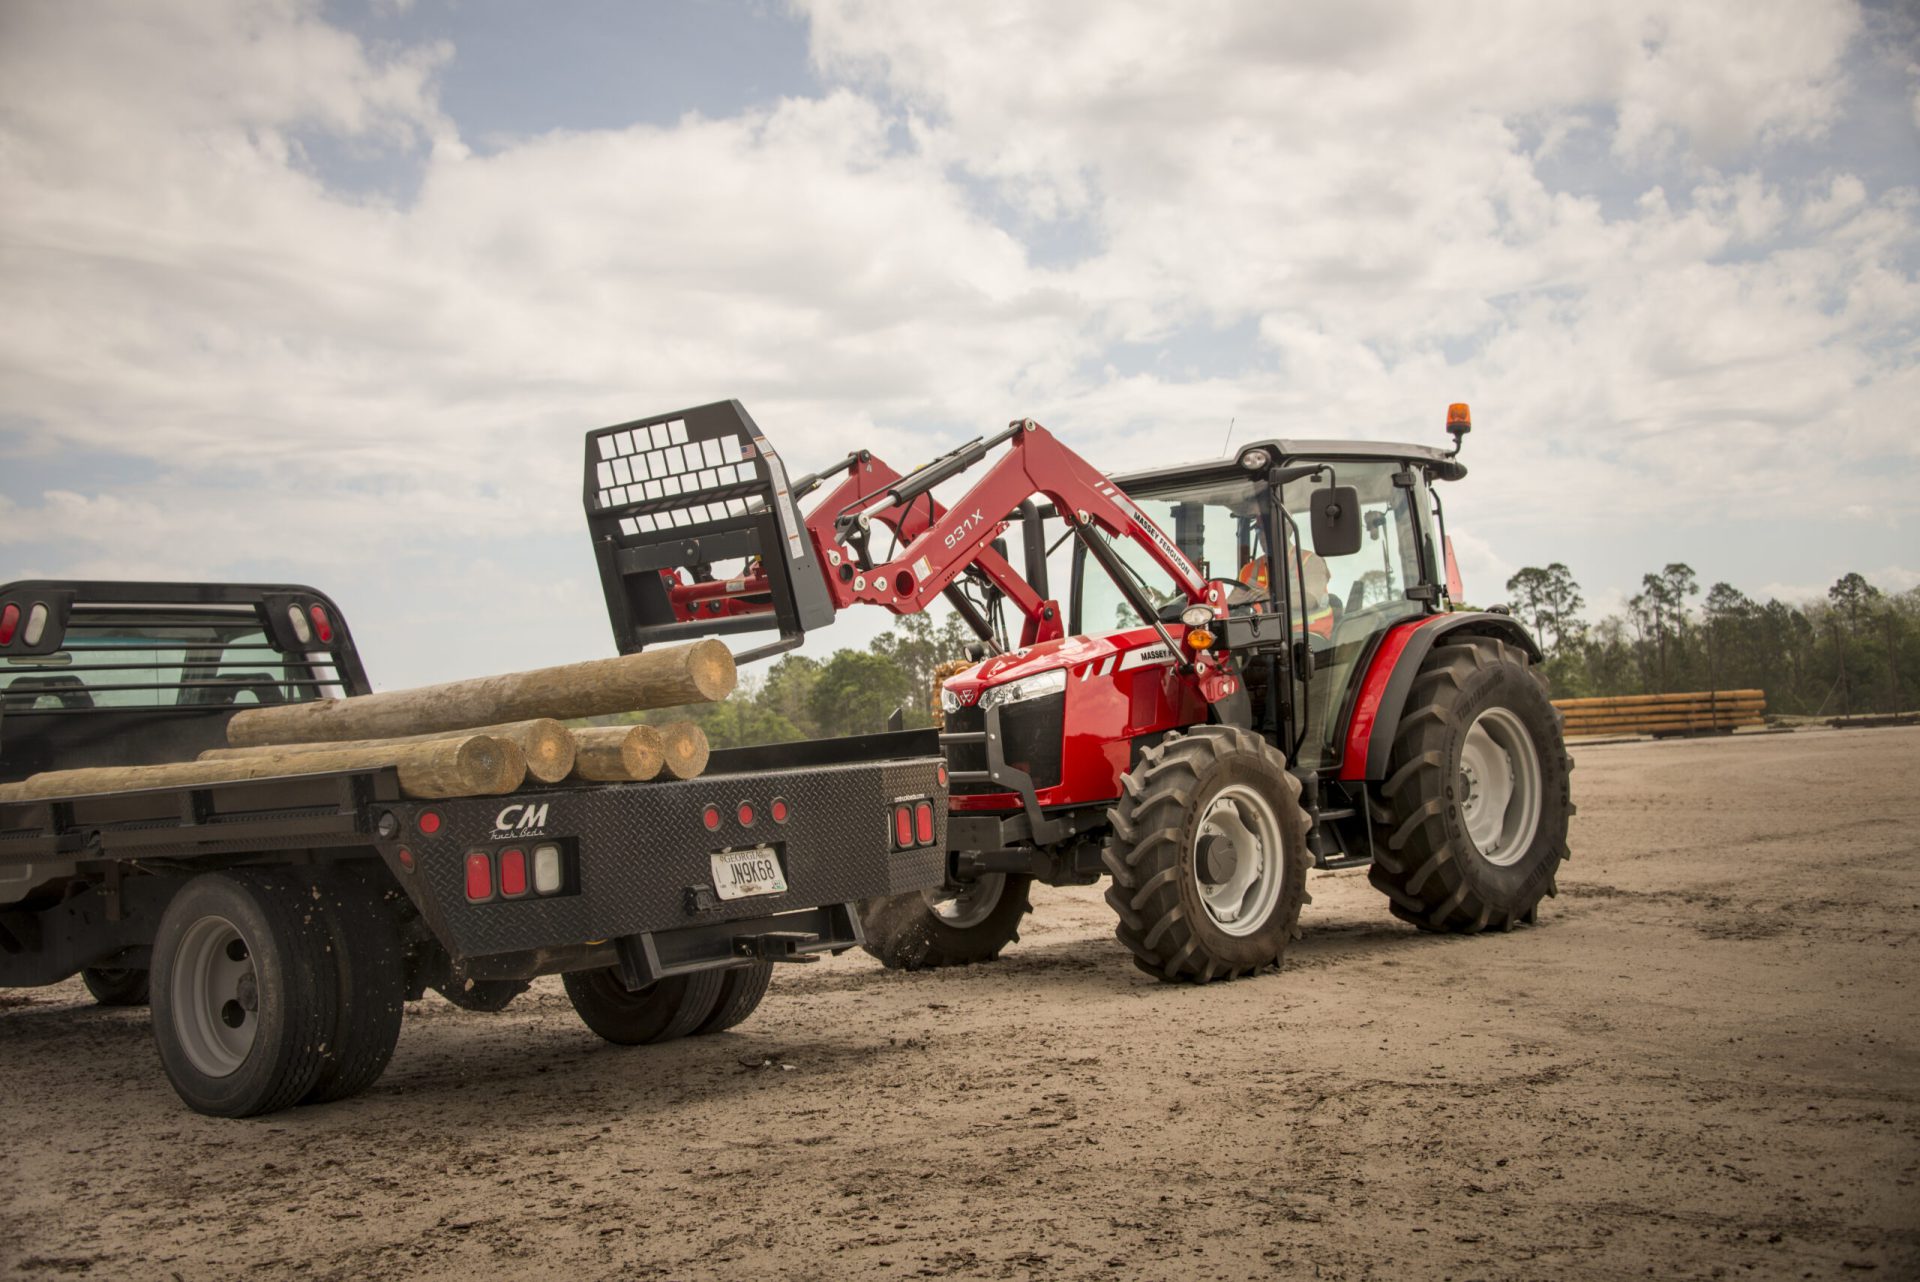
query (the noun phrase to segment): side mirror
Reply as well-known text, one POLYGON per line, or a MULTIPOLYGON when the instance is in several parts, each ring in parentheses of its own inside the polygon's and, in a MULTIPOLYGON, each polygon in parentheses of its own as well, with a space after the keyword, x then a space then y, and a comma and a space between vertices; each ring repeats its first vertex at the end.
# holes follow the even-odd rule
POLYGON ((1331 486, 1315 490, 1311 497, 1311 532, 1314 552, 1324 558, 1346 556, 1358 553, 1362 545, 1362 522, 1356 487, 1349 486, 1331 486))

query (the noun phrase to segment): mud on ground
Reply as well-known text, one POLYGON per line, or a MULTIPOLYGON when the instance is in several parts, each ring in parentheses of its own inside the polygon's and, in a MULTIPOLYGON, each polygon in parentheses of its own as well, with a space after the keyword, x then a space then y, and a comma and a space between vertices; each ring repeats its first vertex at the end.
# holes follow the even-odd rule
POLYGON ((1574 859, 1537 928, 1477 939, 1424 937, 1391 919, 1362 872, 1314 875, 1305 935, 1281 974, 1199 990, 1159 986, 1137 973, 1114 941, 1099 890, 1038 891, 1031 929, 1000 963, 961 972, 893 975, 862 955, 780 971, 762 1012, 731 1034, 630 1051, 599 1043, 547 980, 502 1016, 467 1015, 433 997, 412 1007, 393 1068, 361 1099, 239 1123, 200 1118, 179 1105, 160 1077, 143 1013, 93 1008, 78 984, 0 994, 0 1277, 564 1277, 1365 1278, 1920 1277, 1920 952, 1920 729, 1809 732, 1576 749, 1574 859))

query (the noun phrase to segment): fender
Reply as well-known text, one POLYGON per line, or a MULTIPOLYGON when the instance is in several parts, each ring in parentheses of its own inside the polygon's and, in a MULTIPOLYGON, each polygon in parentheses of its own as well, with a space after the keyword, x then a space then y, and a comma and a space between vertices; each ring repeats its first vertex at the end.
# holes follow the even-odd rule
POLYGON ((1542 652, 1523 626, 1508 615, 1474 611, 1432 615, 1391 628, 1377 645, 1359 689, 1346 730, 1345 745, 1338 777, 1343 781, 1384 780, 1387 772, 1387 760, 1412 684, 1430 650, 1444 637, 1490 636, 1523 649, 1533 662, 1541 662, 1542 652))

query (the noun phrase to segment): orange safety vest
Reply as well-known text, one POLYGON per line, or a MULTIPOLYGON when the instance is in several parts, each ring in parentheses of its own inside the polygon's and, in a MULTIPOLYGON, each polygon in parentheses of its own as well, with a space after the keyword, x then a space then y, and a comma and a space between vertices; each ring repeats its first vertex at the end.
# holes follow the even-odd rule
MULTIPOLYGON (((1331 639, 1334 628, 1334 614, 1330 599, 1322 598, 1328 602, 1317 610, 1308 611, 1306 630, 1324 638, 1331 639)), ((1238 577, 1241 582, 1248 583, 1258 589, 1267 589, 1269 580, 1267 557, 1261 557, 1244 564, 1238 577)), ((1294 626, 1299 627, 1296 619, 1294 626)))

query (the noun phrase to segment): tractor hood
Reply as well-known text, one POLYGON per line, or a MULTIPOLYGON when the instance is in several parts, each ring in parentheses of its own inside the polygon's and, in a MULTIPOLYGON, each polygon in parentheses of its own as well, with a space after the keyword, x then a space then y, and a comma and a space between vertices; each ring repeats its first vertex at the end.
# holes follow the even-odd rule
MULTIPOLYGON (((943 687, 964 706, 973 706, 982 691, 1062 669, 1077 679, 1152 662, 1165 663, 1172 658, 1153 627, 1142 627, 1124 632, 1097 637, 1073 636, 1025 647, 992 657, 946 680, 943 687)), ((1185 626, 1175 623, 1166 628, 1178 643, 1184 636, 1185 626)))

